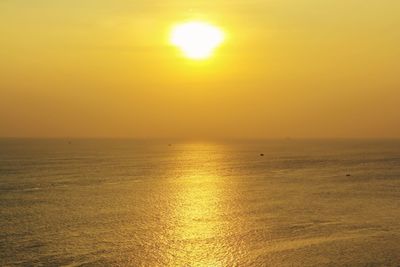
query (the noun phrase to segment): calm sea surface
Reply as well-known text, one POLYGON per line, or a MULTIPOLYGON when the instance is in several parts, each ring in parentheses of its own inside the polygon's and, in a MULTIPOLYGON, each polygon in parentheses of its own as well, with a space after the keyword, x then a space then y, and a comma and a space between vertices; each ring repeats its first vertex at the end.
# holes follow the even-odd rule
POLYGON ((400 141, 380 140, 361 141, 341 140, 284 140, 202 143, 158 141, 110 140, 34 140, 0 139, 0 266, 60 266, 337 266, 400 266, 400 141))

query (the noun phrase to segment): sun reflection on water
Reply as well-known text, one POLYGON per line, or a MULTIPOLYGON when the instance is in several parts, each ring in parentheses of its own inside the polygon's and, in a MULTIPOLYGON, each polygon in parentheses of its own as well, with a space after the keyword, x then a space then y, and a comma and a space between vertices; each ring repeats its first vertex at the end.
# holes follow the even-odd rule
MULTIPOLYGON (((225 236, 226 230, 226 224, 221 215, 223 211, 224 201, 227 185, 225 179, 218 175, 216 165, 222 155, 215 153, 216 149, 211 145, 198 145, 191 151, 197 151, 194 153, 184 153, 178 154, 176 159, 177 167, 174 177, 170 184, 175 187, 174 205, 171 210, 170 219, 171 228, 170 236, 172 243, 168 254, 172 256, 170 260, 171 265, 210 266, 224 266, 224 261, 226 257, 228 248, 222 245, 221 239, 225 236), (191 167, 182 170, 179 162, 187 162, 183 165, 191 167)), ((183 151, 188 151, 188 149, 183 149, 183 151)))

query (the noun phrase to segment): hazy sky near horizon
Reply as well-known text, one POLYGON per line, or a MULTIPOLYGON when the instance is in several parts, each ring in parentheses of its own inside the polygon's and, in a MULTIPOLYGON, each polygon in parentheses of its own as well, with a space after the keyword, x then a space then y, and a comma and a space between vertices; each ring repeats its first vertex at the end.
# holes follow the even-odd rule
POLYGON ((199 138, 340 137, 400 137, 400 1, 396 0, 206 0, 202 1, 182 0, 161 1, 147 0, 121 0, 117 1, 93 0, 0 0, 0 137, 174 137, 199 138), (209 60, 196 62, 183 57, 177 49, 169 44, 168 37, 172 25, 188 20, 204 20, 219 26, 226 32, 227 40, 209 60))

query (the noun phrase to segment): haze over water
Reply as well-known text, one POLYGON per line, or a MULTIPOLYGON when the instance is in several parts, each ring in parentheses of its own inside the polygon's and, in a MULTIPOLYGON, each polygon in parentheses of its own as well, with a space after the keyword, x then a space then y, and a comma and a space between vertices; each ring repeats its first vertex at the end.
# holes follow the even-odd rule
POLYGON ((53 266, 57 265, 182 266, 398 266, 400 262, 400 140, 285 140, 218 142, 186 142, 152 141, 85 139, 68 140, 58 139, 0 139, 0 266, 33 265, 53 266))

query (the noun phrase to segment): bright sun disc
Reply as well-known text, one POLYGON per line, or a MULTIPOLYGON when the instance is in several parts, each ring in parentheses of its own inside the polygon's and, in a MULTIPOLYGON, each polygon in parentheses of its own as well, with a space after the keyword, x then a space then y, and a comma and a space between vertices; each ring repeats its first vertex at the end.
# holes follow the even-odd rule
POLYGON ((185 56, 189 58, 198 60, 205 59, 211 56, 216 48, 221 45, 224 40, 224 35, 222 31, 218 28, 210 24, 203 22, 188 22, 186 23, 177 25, 173 28, 171 36, 171 43, 181 49, 185 56))

